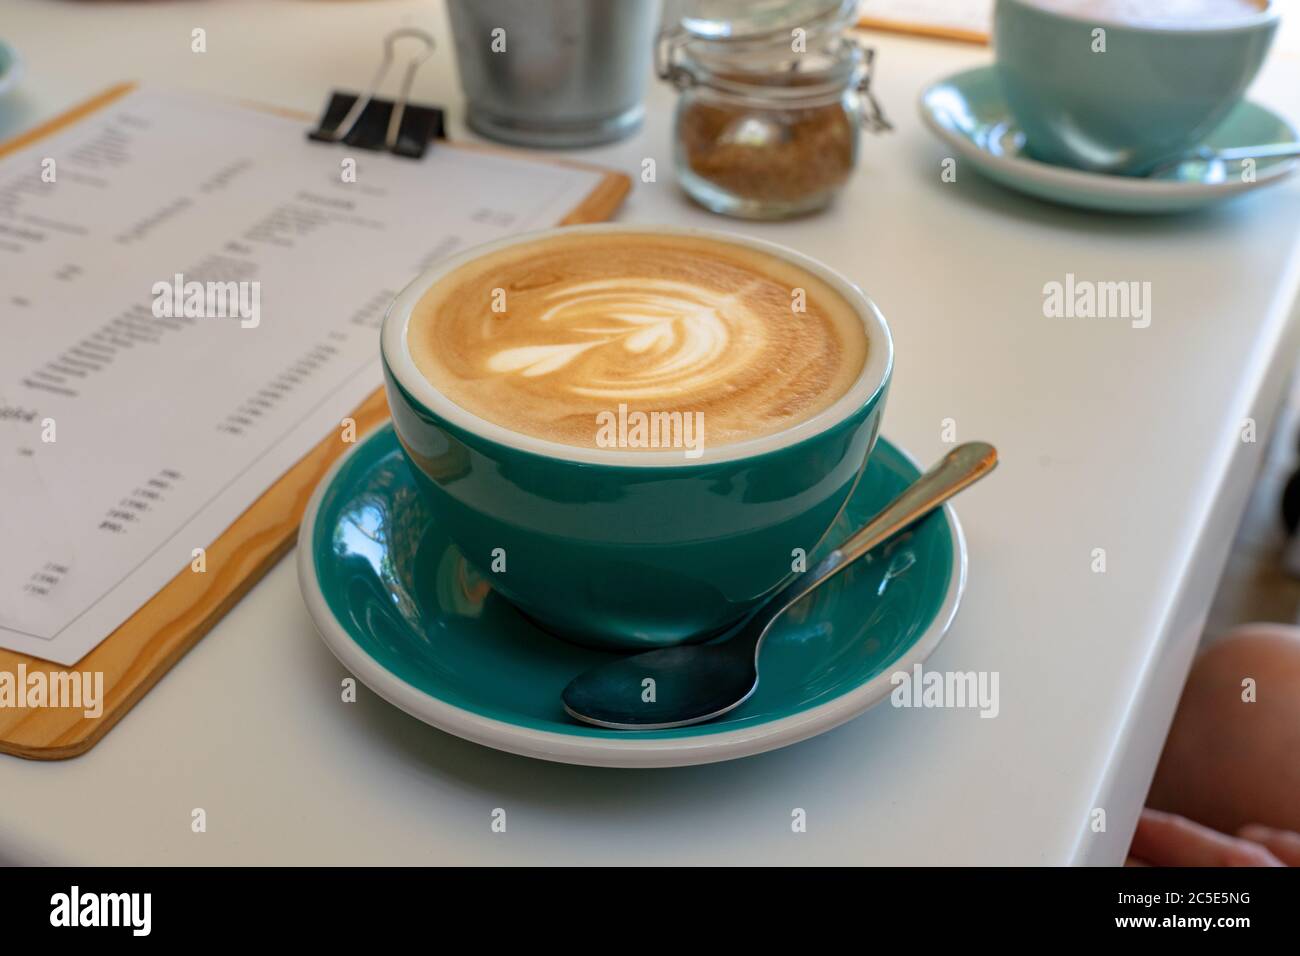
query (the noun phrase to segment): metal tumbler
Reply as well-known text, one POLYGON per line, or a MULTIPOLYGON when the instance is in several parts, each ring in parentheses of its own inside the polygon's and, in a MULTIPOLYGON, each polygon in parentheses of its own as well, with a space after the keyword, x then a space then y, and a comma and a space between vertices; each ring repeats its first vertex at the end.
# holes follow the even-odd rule
POLYGON ((448 5, 462 87, 467 101, 466 123, 476 132, 496 140, 532 147, 571 148, 616 141, 639 129, 659 15, 659 0, 449 0, 448 5))

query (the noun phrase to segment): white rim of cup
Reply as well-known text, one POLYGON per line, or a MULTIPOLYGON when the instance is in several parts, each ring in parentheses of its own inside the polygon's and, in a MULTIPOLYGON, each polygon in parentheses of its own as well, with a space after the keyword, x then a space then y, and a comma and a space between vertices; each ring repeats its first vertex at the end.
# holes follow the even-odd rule
POLYGON ((1132 30, 1147 33, 1185 34, 1231 32, 1257 28, 1279 18, 1278 5, 1275 0, 1264 0, 1264 6, 1255 14, 1232 20, 1220 22, 1195 22, 1161 21, 1145 22, 1138 20, 1126 20, 1099 15, 1090 15, 1080 11, 1062 10, 1034 0, 997 0, 1003 2, 1011 3, 1049 15, 1094 26, 1132 30))
POLYGON ((470 248, 443 260, 408 284, 395 298, 384 318, 381 333, 381 353, 397 383, 413 398, 445 420, 473 434, 502 445, 550 458, 587 464, 637 468, 688 467, 706 466, 756 456, 795 445, 835 426, 878 396, 891 375, 893 363, 893 339, 883 315, 868 296, 841 274, 806 255, 778 244, 722 231, 684 227, 603 223, 558 227, 511 236, 470 248), (807 270, 843 296, 862 320, 868 341, 867 358, 862 371, 846 393, 818 414, 776 433, 705 449, 701 458, 686 458, 681 450, 633 451, 565 445, 517 432, 473 414, 444 396, 418 370, 408 350, 407 332, 413 307, 430 287, 453 270, 484 255, 521 244, 582 233, 677 235, 711 240, 767 252, 807 270))

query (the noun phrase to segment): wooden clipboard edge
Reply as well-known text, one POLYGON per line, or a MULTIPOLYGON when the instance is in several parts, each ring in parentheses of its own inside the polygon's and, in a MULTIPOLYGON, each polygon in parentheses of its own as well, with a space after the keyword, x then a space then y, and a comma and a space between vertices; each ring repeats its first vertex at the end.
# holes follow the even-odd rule
POLYGON ((989 41, 989 34, 983 31, 931 24, 906 22, 862 15, 856 22, 856 27, 860 29, 926 37, 978 45, 987 45, 989 41))
POLYGON ((126 82, 115 85, 41 124, 0 144, 0 158, 56 133, 110 104, 135 89, 136 84, 132 82, 126 82))
MULTIPOLYGON (((30 708, 0 708, 0 753, 36 760, 59 760, 79 756, 93 747, 294 545, 298 527, 313 490, 335 460, 347 449, 339 430, 325 437, 255 500, 206 550, 207 572, 200 574, 185 568, 83 658, 68 667, 0 648, 0 670, 16 674, 21 663, 28 673, 104 672, 103 712, 98 718, 87 718, 80 709, 30 708)), ((563 159, 540 159, 533 154, 474 144, 446 144, 450 146, 510 154, 600 173, 600 182, 557 226, 606 220, 632 188, 627 174, 563 159)), ((137 83, 120 83, 0 146, 0 158, 68 127, 134 90, 137 83)), ((383 387, 378 388, 352 412, 358 440, 389 418, 383 387)), ((291 118, 301 118, 302 113, 268 108, 291 118)))
MULTIPOLYGON (((0 751, 32 759, 64 759, 82 754, 93 746, 213 627, 292 546, 299 521, 317 481, 346 447, 337 431, 320 442, 273 484, 206 548, 207 573, 199 574, 184 568, 110 635, 75 664, 67 667, 8 651, 0 651, 0 669, 15 669, 18 662, 25 662, 28 672, 104 671, 105 697, 101 717, 87 719, 81 711, 40 708, 15 709, 0 713, 16 715, 16 720, 4 720, 0 751), (23 730, 47 743, 22 743, 23 730)), ((382 387, 370 395, 353 413, 358 440, 389 417, 382 387)))

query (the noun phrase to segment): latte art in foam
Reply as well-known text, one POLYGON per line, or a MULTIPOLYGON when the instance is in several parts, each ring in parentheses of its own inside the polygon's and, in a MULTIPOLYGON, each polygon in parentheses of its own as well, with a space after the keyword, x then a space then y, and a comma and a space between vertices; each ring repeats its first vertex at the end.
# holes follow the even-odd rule
POLYGON ((540 344, 505 349, 492 355, 486 363, 490 370, 534 376, 558 371, 590 352, 582 378, 570 380, 560 387, 573 395, 614 399, 660 400, 705 388, 727 374, 741 370, 753 358, 760 341, 741 332, 761 325, 756 316, 747 314, 743 291, 726 295, 678 281, 659 279, 609 279, 574 283, 546 294, 549 307, 536 318, 539 323, 551 323, 557 338, 572 339, 576 333, 590 339, 558 344, 540 344))
MULTIPOLYGON (((863 369, 868 345, 863 324, 851 305, 818 277, 771 254, 715 240, 647 234, 602 233, 561 236, 501 250, 460 267, 438 281, 414 307, 407 342, 416 365, 438 390, 472 413, 518 432, 571 445, 606 447, 598 437, 599 422, 665 414, 701 421, 710 444, 723 444, 776 432, 813 416, 844 394, 863 369)), ((624 448, 657 448, 666 443, 639 444, 633 439, 624 448)))

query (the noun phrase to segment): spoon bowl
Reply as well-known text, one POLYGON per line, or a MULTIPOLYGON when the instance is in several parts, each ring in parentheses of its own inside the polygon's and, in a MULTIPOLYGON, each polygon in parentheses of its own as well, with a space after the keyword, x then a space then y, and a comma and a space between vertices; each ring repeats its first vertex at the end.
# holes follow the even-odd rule
POLYGON ((747 653, 749 642, 723 639, 716 643, 660 649, 625 658, 591 669, 572 682, 562 694, 566 712, 579 721, 611 729, 628 730, 664 729, 712 720, 742 705, 757 689, 757 673, 754 655, 747 653))

